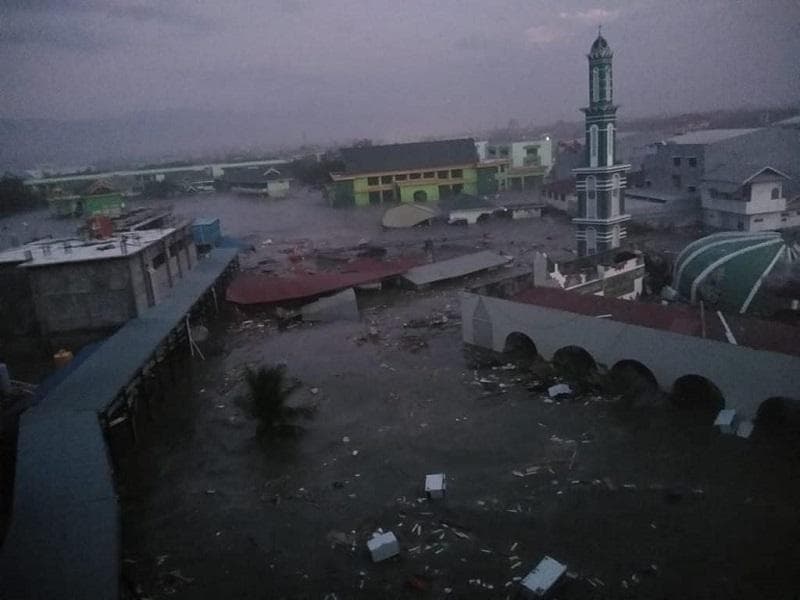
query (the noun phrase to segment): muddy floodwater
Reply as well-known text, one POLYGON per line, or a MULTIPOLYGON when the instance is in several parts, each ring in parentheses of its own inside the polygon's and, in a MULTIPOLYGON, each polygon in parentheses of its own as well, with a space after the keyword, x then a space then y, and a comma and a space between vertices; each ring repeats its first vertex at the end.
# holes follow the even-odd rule
MULTIPOLYGON (((185 359, 174 387, 144 420, 135 447, 122 428, 111 436, 122 511, 122 586, 126 598, 311 598, 512 598, 520 580, 547 554, 569 566, 559 598, 792 598, 797 592, 796 565, 800 563, 800 458, 794 446, 757 429, 750 441, 718 434, 711 426, 713 415, 676 409, 660 394, 627 408, 610 395, 589 388, 561 401, 548 398, 543 365, 479 360, 462 345, 457 283, 420 292, 392 290, 359 294, 360 320, 279 326, 267 311, 224 306, 204 345, 205 359, 185 359), (261 442, 244 400, 243 367, 284 362, 289 375, 300 382, 291 402, 316 408, 298 439, 261 442), (372 563, 365 543, 378 528, 395 532, 401 554, 382 563, 372 563), (426 500, 423 489, 425 474, 446 472, 448 488, 444 499, 426 500)), ((569 218, 554 212, 536 220, 386 232, 380 229, 381 207, 333 211, 316 192, 300 191, 284 201, 265 201, 218 194, 171 201, 178 216, 220 216, 224 232, 247 242, 255 249, 242 255, 243 268, 280 271, 289 251, 301 256, 370 242, 394 253, 420 252, 427 239, 441 257, 489 247, 526 262, 534 249, 567 259, 574 245, 569 218)), ((645 247, 670 253, 682 247, 692 234, 649 233, 630 236, 645 247)), ((77 223, 51 221, 39 213, 23 217, 40 234, 66 232, 77 223)), ((24 228, 19 217, 10 229, 24 228)))
POLYGON ((284 331, 256 315, 230 316, 211 332, 219 345, 207 360, 190 363, 172 397, 156 409, 137 448, 129 450, 120 464, 125 582, 149 598, 332 598, 503 598, 514 594, 515 582, 547 554, 569 564, 570 575, 558 598, 779 598, 795 586, 793 568, 798 559, 798 455, 758 435, 748 441, 719 435, 710 426, 713 415, 682 412, 661 401, 623 410, 603 396, 588 394, 556 403, 536 389, 536 376, 506 365, 477 367, 462 346, 457 315, 438 323, 458 305, 454 288, 421 294, 399 293, 365 302, 361 321, 298 326, 284 331), (240 402, 242 365, 285 361, 291 375, 302 380, 294 401, 317 407, 301 438, 263 445, 255 439, 255 425, 240 402), (401 544, 401 556, 373 565, 364 544, 378 528, 394 531, 401 544), (426 500, 423 491, 424 475, 445 471, 449 488, 443 500, 426 500), (432 318, 436 326, 403 327, 432 318))

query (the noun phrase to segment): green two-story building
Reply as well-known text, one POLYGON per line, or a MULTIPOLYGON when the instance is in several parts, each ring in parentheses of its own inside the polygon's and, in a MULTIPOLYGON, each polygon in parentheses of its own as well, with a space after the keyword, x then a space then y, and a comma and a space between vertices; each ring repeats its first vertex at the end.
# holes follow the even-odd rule
POLYGON ((346 170, 331 174, 332 184, 329 190, 329 199, 334 206, 364 205, 397 202, 435 202, 445 198, 461 195, 480 196, 497 192, 496 166, 480 165, 474 140, 467 138, 451 140, 346 148, 341 151, 346 170))

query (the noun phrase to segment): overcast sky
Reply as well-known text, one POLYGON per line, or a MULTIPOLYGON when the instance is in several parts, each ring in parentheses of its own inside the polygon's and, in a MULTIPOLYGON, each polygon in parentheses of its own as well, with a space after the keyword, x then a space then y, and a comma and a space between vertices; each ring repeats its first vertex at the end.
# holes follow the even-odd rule
POLYGON ((586 55, 600 25, 615 53, 615 93, 623 117, 728 107, 796 103, 799 98, 800 3, 795 0, 646 0, 594 3, 577 1, 495 0, 183 0, 127 2, 63 0, 1 0, 0 5, 0 117, 108 118, 133 111, 188 109, 256 112, 297 130, 313 127, 308 138, 326 138, 346 131, 388 140, 426 132, 434 134, 504 124, 511 118, 544 126, 557 119, 578 120, 587 94, 586 55))

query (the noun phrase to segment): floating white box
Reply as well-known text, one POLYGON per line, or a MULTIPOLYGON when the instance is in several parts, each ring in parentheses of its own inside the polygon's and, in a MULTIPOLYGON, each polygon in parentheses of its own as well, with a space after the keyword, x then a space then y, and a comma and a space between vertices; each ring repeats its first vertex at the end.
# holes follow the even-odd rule
POLYGON ((393 532, 388 532, 381 534, 376 534, 366 543, 371 555, 373 562, 380 562, 398 554, 399 552, 399 543, 393 532))
POLYGON ((444 496, 446 488, 446 478, 444 473, 439 473, 437 474, 430 474, 426 475, 425 484, 425 492, 429 498, 441 498, 444 496))
POLYGON ((739 423, 736 432, 737 435, 742 438, 749 438, 754 428, 754 423, 749 420, 744 420, 739 423))
POLYGON ((718 414, 713 425, 719 427, 720 432, 727 434, 731 434, 735 433, 737 428, 736 419, 736 409, 723 409, 718 414))
POLYGON ((521 582, 523 594, 530 598, 540 598, 545 596, 548 592, 559 580, 567 570, 567 566, 560 563, 549 556, 545 556, 535 568, 521 582))
POLYGON ((573 392, 570 386, 562 383, 554 385, 548 388, 548 393, 551 399, 561 395, 571 395, 573 392))

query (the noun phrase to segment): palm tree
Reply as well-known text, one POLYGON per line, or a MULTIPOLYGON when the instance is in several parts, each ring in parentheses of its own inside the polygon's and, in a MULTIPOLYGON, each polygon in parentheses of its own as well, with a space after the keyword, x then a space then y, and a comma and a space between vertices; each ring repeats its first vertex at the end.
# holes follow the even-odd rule
POLYGON ((300 417, 309 418, 314 410, 310 407, 304 406, 296 407, 288 406, 287 402, 297 385, 289 382, 286 376, 285 367, 280 366, 262 366, 256 369, 246 367, 245 376, 250 402, 250 409, 253 415, 258 421, 257 436, 262 437, 277 437, 297 435, 301 432, 303 428, 291 422, 300 417))

